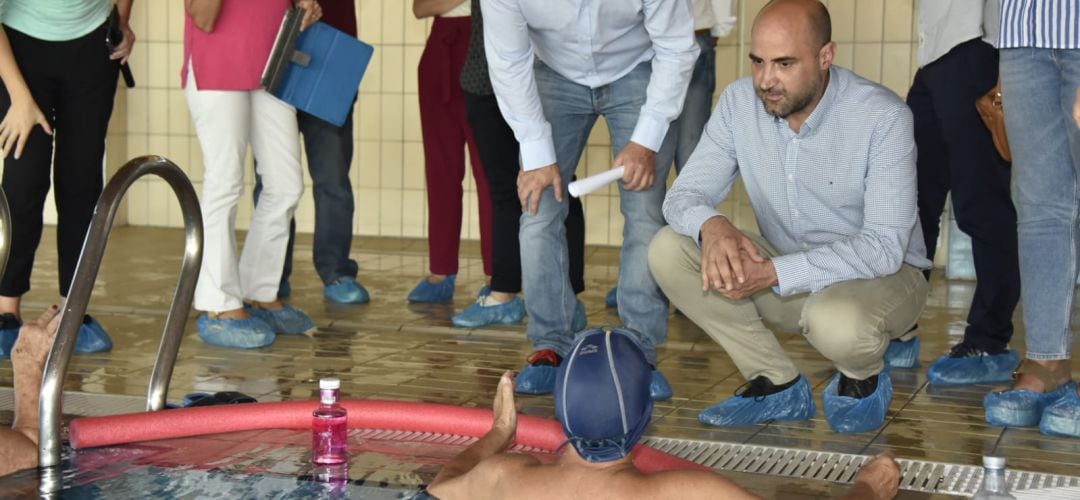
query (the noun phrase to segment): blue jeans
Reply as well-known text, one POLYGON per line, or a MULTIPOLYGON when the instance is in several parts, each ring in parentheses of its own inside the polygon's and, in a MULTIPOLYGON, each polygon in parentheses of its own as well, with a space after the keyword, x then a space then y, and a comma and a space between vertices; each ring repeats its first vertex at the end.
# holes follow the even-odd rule
POLYGON ((1018 221, 1020 265, 1026 334, 1027 358, 1035 360, 1069 359, 1072 342, 1070 319, 1080 259, 1080 233, 1078 227, 1080 204, 1080 131, 1071 116, 1077 90, 1080 85, 1080 50, 1064 50, 1020 48, 1001 50, 1000 72, 1002 79, 1006 125, 1013 157, 1013 174, 1018 221))
MULTIPOLYGON (((297 112, 299 129, 304 138, 304 143, 312 185, 315 208, 315 221, 313 249, 313 259, 316 270, 323 282, 327 285, 342 277, 356 278, 359 265, 349 257, 353 234, 354 199, 349 175, 353 151, 353 118, 350 112, 341 128, 304 112, 297 112)), ((281 282, 286 282, 291 277, 295 236, 295 219, 290 224, 290 234, 281 282)), ((261 189, 261 180, 257 174, 254 195, 256 203, 261 189)))
POLYGON ((694 67, 681 115, 672 123, 662 149, 674 149, 674 159, 676 171, 680 172, 698 143, 705 125, 710 117, 713 105, 712 100, 716 85, 715 48, 711 34, 697 34, 696 41, 700 49, 700 53, 694 67))
MULTIPOLYGON (((573 176, 591 130, 599 116, 605 116, 610 132, 613 150, 616 154, 629 142, 646 98, 646 90, 651 74, 651 63, 643 63, 622 78, 605 86, 593 89, 572 82, 539 62, 535 67, 536 83, 545 115, 551 126, 555 150, 565 193, 568 180, 573 176)), ((568 213, 568 201, 556 202, 552 189, 546 189, 542 195, 537 216, 525 211, 521 217, 520 234, 523 283, 529 320, 527 334, 537 349, 551 348, 564 357, 572 345, 571 323, 576 299, 568 279, 568 252, 564 220, 568 213)), ((655 346, 666 340, 668 310, 667 301, 649 271, 647 259, 648 243, 665 223, 661 210, 672 153, 663 147, 656 157, 656 182, 647 190, 636 192, 626 191, 620 182, 620 209, 625 219, 618 285, 618 310, 623 324, 639 333, 648 361, 656 362, 655 346)))

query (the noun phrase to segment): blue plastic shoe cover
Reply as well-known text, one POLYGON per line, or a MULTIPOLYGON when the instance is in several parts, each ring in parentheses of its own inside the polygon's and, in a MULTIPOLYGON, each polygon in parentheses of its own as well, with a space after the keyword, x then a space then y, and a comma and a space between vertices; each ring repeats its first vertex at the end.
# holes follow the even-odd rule
POLYGON ((453 299, 456 277, 456 275, 450 275, 440 283, 434 284, 428 282, 427 278, 423 278, 409 294, 407 299, 411 302, 428 303, 438 303, 450 301, 453 299))
POLYGON ((918 358, 921 345, 921 341, 919 337, 916 337, 906 342, 895 339, 890 341, 884 356, 886 366, 890 368, 899 368, 904 369, 911 368, 915 368, 919 366, 918 358))
POLYGON ((98 321, 89 315, 85 315, 83 323, 79 329, 75 347, 76 352, 85 353, 105 352, 111 350, 113 346, 111 339, 102 326, 98 321))
POLYGON ((271 345, 276 338, 272 328, 266 322, 254 317, 246 319, 214 319, 204 314, 199 316, 197 323, 198 335, 204 342, 216 346, 238 348, 258 348, 271 345))
POLYGON ((1002 383, 1011 381, 1013 371, 1019 366, 1020 359, 1018 353, 1014 351, 1008 351, 1001 354, 992 355, 983 353, 962 357, 954 357, 948 354, 939 358, 928 368, 928 380, 935 385, 960 385, 1002 383))
POLYGON ((605 298, 605 306, 608 308, 617 308, 617 287, 613 287, 607 294, 605 298))
POLYGON ((494 324, 518 324, 522 322, 526 312, 523 300, 519 297, 515 297, 511 300, 501 304, 486 306, 481 304, 482 298, 458 314, 452 317, 452 324, 457 327, 466 328, 476 328, 494 324))
POLYGON ((826 388, 823 395, 826 419, 834 430, 841 433, 853 433, 864 432, 876 429, 882 426, 893 396, 893 387, 888 372, 881 372, 878 376, 877 389, 870 395, 863 398, 856 398, 838 395, 838 388, 841 375, 837 374, 826 388))
POLYGON ((816 406, 810 386, 806 379, 800 375, 794 385, 779 392, 767 395, 755 395, 752 391, 754 381, 749 382, 751 389, 708 407, 699 414, 699 422, 716 426, 747 426, 766 422, 772 420, 808 420, 816 413, 816 406))
POLYGON ((989 393, 984 398, 984 406, 987 422, 995 426, 1010 427, 1030 427, 1038 425, 1045 409, 1052 404, 1076 390, 1076 383, 1071 381, 1050 392, 1042 393, 1026 389, 1010 390, 989 393))
POLYGON ((673 395, 673 389, 668 381, 661 371, 657 369, 653 369, 651 378, 650 389, 651 398, 655 401, 664 401, 670 399, 673 395))
POLYGON ((286 335, 301 335, 306 334, 312 331, 316 328, 310 317, 305 313, 287 304, 285 304, 282 308, 274 310, 257 308, 248 306, 245 307, 253 317, 260 319, 270 326, 275 333, 286 335))
POLYGON ((22 322, 12 313, 0 314, 0 359, 6 359, 10 358, 13 347, 18 337, 22 322))
POLYGON ((342 304, 362 304, 370 302, 370 296, 367 290, 353 278, 348 276, 339 278, 333 282, 325 286, 324 291, 324 297, 331 301, 342 304))
POLYGON ((1040 422, 1040 432, 1049 435, 1080 438, 1080 396, 1075 390, 1071 390, 1068 394, 1046 408, 1043 413, 1040 422))

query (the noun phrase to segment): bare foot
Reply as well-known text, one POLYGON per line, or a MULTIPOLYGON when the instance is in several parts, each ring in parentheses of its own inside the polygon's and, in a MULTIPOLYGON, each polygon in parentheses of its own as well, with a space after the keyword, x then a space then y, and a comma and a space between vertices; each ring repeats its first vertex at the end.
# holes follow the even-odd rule
POLYGON ((246 301, 259 309, 274 311, 279 310, 285 307, 285 302, 280 299, 276 299, 273 301, 263 302, 252 300, 246 301))
POLYGON ((897 496, 900 476, 898 465, 892 456, 891 452, 887 451, 876 456, 859 470, 854 479, 855 486, 852 491, 854 498, 890 499, 897 496), (863 491, 856 493, 859 489, 863 491))
MULTIPOLYGON (((1036 364, 1048 370, 1052 373, 1058 384, 1065 384, 1071 379, 1071 360, 1035 360, 1025 359, 1023 364, 1036 364)), ((1014 382, 1011 389, 1015 390, 1026 389, 1039 393, 1046 392, 1048 388, 1040 378, 1031 373, 1024 372, 1021 365, 1019 377, 1014 382)))
POLYGON ((33 374, 40 378, 47 357, 53 345, 61 317, 58 305, 53 305, 38 318, 34 321, 25 323, 20 329, 19 335, 14 345, 11 358, 17 378, 21 373, 24 377, 33 374))
POLYGON ((250 319, 250 313, 243 308, 240 308, 227 311, 223 311, 216 314, 218 319, 234 320, 239 320, 250 319))

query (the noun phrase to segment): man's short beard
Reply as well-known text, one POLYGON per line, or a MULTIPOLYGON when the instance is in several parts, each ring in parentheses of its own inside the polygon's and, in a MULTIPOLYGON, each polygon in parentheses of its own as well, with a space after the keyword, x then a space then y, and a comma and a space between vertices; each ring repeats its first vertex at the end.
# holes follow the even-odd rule
POLYGON ((807 108, 811 103, 818 92, 818 84, 807 90, 804 94, 792 96, 788 105, 780 108, 770 109, 769 103, 764 96, 769 92, 759 88, 757 92, 767 113, 778 118, 785 119, 792 114, 799 112, 807 108))

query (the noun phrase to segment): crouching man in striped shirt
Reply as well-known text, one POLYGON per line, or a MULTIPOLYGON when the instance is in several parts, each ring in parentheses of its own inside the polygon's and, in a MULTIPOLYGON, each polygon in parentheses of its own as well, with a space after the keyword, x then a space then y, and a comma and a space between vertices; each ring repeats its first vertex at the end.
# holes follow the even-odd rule
POLYGON ((723 93, 699 143, 664 202, 663 212, 669 224, 652 241, 648 259, 653 276, 673 304, 724 347, 747 381, 740 393, 700 412, 701 422, 719 426, 754 424, 770 420, 807 420, 817 412, 810 384, 780 346, 767 323, 781 330, 798 331, 840 371, 824 390, 825 417, 835 431, 864 432, 881 427, 893 394, 884 357, 910 354, 914 326, 925 305, 928 286, 920 270, 929 268, 917 212, 913 117, 905 103, 892 92, 833 64, 835 50, 828 11, 818 0, 773 0, 760 11, 753 25, 751 47, 752 77, 735 81, 723 93), (742 178, 762 235, 742 231, 715 208, 725 201, 738 177, 742 178))

